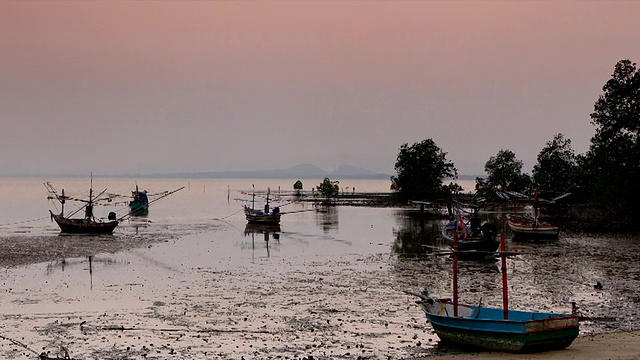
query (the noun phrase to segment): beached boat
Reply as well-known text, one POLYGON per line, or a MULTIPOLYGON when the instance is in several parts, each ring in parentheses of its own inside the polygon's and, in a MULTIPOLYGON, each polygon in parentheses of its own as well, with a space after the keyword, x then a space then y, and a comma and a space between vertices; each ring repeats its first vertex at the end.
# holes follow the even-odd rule
POLYGON ((148 195, 146 190, 140 191, 137 184, 135 191, 132 191, 132 199, 129 203, 130 213, 133 216, 144 216, 148 215, 149 205, 149 200, 148 195))
POLYGON ((512 201, 513 207, 513 214, 507 217, 507 223, 513 234, 515 240, 558 240, 560 228, 549 223, 540 221, 539 202, 543 201, 551 203, 558 199, 548 200, 542 200, 538 198, 538 193, 536 190, 533 198, 517 192, 497 193, 500 197, 512 201), (518 213, 518 203, 528 202, 532 203, 533 209, 533 215, 522 215, 518 213))
MULTIPOLYGON (((457 236, 458 251, 475 251, 483 253, 485 252, 494 253, 498 248, 500 243, 497 238, 498 232, 495 225, 490 223, 485 223, 480 226, 463 224, 461 225, 462 220, 453 220, 441 225, 441 234, 443 239, 446 244, 453 248, 457 236)), ((473 219, 472 222, 480 220, 473 219)))
POLYGON ((519 353, 530 352, 537 352, 563 349, 569 346, 578 335, 579 331, 579 320, 576 315, 514 310, 505 311, 499 308, 493 308, 477 305, 455 304, 449 299, 432 299, 425 291, 415 295, 421 298, 417 302, 421 307, 439 338, 445 343, 450 343, 465 348, 477 348, 498 351, 519 353))
POLYGON ((99 202, 108 199, 108 197, 100 198, 106 191, 106 189, 94 197, 92 186, 90 189, 88 199, 79 199, 66 196, 64 189, 59 195, 50 183, 44 183, 50 194, 48 199, 57 199, 61 204, 61 212, 56 214, 49 210, 51 218, 57 223, 60 228, 62 234, 111 234, 118 225, 119 221, 116 217, 115 212, 109 212, 107 221, 95 217, 93 211, 94 205, 99 202), (67 201, 81 202, 84 205, 69 215, 64 215, 64 206, 67 201), (84 217, 78 218, 73 218, 73 216, 84 209, 84 217))
POLYGON ((270 192, 268 189, 266 196, 266 202, 263 210, 255 209, 255 191, 253 192, 252 199, 252 206, 250 207, 246 205, 244 207, 244 211, 246 219, 249 223, 258 224, 279 224, 281 216, 280 207, 275 207, 270 210, 269 199, 270 192))
POLYGON ((559 235, 559 227, 533 219, 529 219, 520 217, 507 218, 507 223, 514 235, 514 239, 529 239, 534 240, 538 239, 543 240, 545 239, 550 240, 558 239, 559 235))
POLYGON ((579 333, 579 317, 574 314, 564 314, 545 312, 509 310, 508 305, 508 295, 506 257, 518 253, 510 253, 505 251, 505 238, 502 232, 500 255, 502 263, 503 308, 496 308, 483 306, 480 300, 477 305, 459 304, 458 299, 457 270, 458 255, 457 241, 454 246, 453 259, 453 300, 433 298, 424 289, 420 293, 404 292, 419 297, 418 303, 438 336, 443 343, 449 343, 464 349, 484 349, 488 350, 518 353, 523 352, 537 352, 563 349, 570 346, 579 333))

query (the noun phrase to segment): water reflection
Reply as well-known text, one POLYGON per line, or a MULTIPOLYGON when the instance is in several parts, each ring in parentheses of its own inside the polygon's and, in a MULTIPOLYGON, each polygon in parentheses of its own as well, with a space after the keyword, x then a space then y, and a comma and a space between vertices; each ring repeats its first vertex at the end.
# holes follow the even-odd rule
POLYGON ((244 232, 244 236, 251 236, 251 246, 252 252, 256 247, 256 237, 260 238, 261 236, 264 241, 264 245, 267 253, 267 257, 270 257, 270 248, 269 244, 272 237, 274 241, 279 242, 281 230, 279 224, 250 224, 248 223, 245 228, 244 232))
POLYGON ((392 248, 394 253, 402 257, 423 257, 430 253, 435 249, 444 247, 440 237, 439 224, 441 220, 430 217, 425 217, 423 214, 412 211, 400 210, 395 213, 397 225, 393 230, 395 239, 392 248))
POLYGON ((119 265, 128 264, 128 262, 108 257, 101 257, 89 256, 86 258, 64 258, 48 263, 45 271, 45 275, 50 276, 54 275, 58 271, 64 272, 65 270, 74 271, 73 269, 77 267, 82 267, 81 271, 86 269, 89 275, 90 288, 93 288, 93 271, 95 262, 104 265, 119 265))
POLYGON ((326 233, 337 230, 339 225, 338 210, 336 206, 326 205, 319 205, 320 210, 316 212, 316 224, 326 233))

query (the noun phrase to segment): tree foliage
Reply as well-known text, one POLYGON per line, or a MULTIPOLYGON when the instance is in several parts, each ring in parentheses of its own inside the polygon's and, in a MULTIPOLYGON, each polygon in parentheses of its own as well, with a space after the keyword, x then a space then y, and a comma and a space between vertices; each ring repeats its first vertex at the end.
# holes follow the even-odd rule
POLYGON ((541 150, 537 157, 537 162, 534 166, 532 172, 533 181, 535 185, 542 193, 557 196, 575 187, 578 171, 577 157, 571 146, 571 140, 565 138, 563 134, 557 133, 552 140, 547 142, 545 147, 541 150))
POLYGON ((327 198, 334 198, 338 196, 339 192, 339 181, 331 181, 327 176, 316 188, 321 195, 327 198))
POLYGON ((297 180, 293 185, 293 189, 295 190, 295 194, 298 196, 302 195, 301 194, 301 190, 303 189, 303 183, 299 180, 297 180))
POLYGON ((401 146, 398 153, 395 168, 397 176, 391 176, 391 190, 395 191, 398 196, 401 200, 415 199, 416 200, 425 199, 432 200, 439 199, 450 196, 450 191, 442 182, 445 177, 453 176, 453 172, 454 164, 446 159, 446 153, 441 150, 432 139, 427 139, 410 146, 406 143, 401 146))
POLYGON ((628 60, 621 60, 616 64, 612 77, 603 87, 603 95, 599 96, 594 106, 594 111, 591 115, 592 123, 596 128, 596 133, 592 138, 589 150, 585 156, 583 167, 584 175, 586 179, 585 186, 589 188, 592 198, 605 207, 612 210, 618 215, 638 215, 639 211, 635 205, 640 194, 637 181, 640 177, 640 73, 635 64, 628 60))
POLYGON ((523 162, 517 159, 515 153, 510 150, 501 149, 496 155, 491 157, 486 163, 484 168, 487 175, 487 179, 476 178, 476 191, 479 196, 489 198, 495 197, 495 191, 511 191, 526 192, 530 190, 531 184, 531 180, 528 175, 522 173, 523 162))

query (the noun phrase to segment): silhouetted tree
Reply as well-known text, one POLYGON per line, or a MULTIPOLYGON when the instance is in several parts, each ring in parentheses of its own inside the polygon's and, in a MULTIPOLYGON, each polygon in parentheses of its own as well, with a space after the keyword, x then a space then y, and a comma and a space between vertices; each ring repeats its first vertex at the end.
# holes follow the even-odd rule
POLYGON ((559 133, 554 136, 553 140, 547 142, 545 147, 541 150, 537 157, 537 163, 533 166, 532 175, 534 184, 541 192, 552 196, 556 196, 568 191, 576 186, 576 178, 578 171, 577 156, 572 148, 570 139, 565 139, 563 134, 559 133))
POLYGON ((320 194, 328 199, 337 197, 339 193, 339 181, 331 181, 327 176, 316 188, 320 194))
POLYGON ((597 128, 583 162, 584 186, 590 190, 591 199, 597 201, 602 207, 613 211, 616 217, 637 218, 640 212, 637 206, 637 200, 640 196, 640 188, 637 183, 640 176, 640 72, 630 60, 621 60, 616 64, 612 77, 603 87, 604 94, 599 97, 594 106, 594 111, 591 115, 592 122, 597 128))
POLYGON ((295 189, 296 195, 300 195, 300 192, 303 188, 303 183, 299 180, 297 180, 293 185, 293 187, 294 191, 295 189))
POLYGON ((391 190, 395 191, 400 200, 407 200, 411 199, 418 200, 424 199, 431 200, 450 198, 451 194, 449 188, 443 185, 443 178, 453 176, 454 164, 446 159, 446 153, 439 148, 432 139, 427 139, 410 146, 406 143, 401 146, 395 166, 397 176, 391 176, 391 190))
POLYGON ((487 179, 476 178, 476 191, 478 196, 486 198, 496 198, 495 191, 507 191, 528 192, 531 187, 531 180, 528 175, 522 173, 523 162, 517 159, 514 153, 510 150, 501 149, 496 156, 492 156, 486 163, 484 168, 487 175, 487 179))

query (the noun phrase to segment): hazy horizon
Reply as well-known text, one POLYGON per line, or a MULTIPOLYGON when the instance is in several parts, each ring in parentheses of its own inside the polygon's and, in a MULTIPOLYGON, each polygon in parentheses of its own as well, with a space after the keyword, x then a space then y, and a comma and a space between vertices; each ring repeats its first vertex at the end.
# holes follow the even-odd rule
POLYGON ((282 169, 306 162, 330 171, 343 164, 392 175, 400 146, 432 138, 462 174, 483 174, 484 163, 502 149, 511 149, 524 164, 523 171, 530 174, 538 153, 556 133, 564 133, 577 153, 585 153, 595 130, 588 116, 620 59, 640 60, 637 36, 640 32, 640 2, 496 1, 398 1, 388 2, 286 1, 270 2, 180 1, 115 2, 111 1, 1 1, 0 6, 0 67, 1 175, 58 174, 149 174, 282 169))

